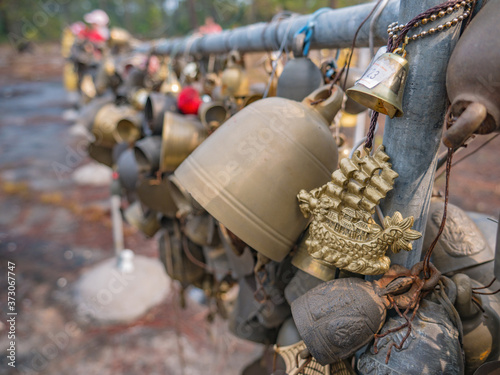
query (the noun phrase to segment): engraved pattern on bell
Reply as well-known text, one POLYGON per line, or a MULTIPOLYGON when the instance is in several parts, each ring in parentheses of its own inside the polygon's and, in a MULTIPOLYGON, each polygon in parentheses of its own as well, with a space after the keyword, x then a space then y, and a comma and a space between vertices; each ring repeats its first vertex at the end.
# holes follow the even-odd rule
POLYGON ((375 212, 375 207, 388 192, 393 189, 394 181, 398 174, 392 170, 388 155, 384 151, 384 147, 380 146, 373 156, 367 155, 361 158, 358 150, 351 159, 341 159, 340 168, 333 173, 331 181, 324 185, 309 192, 301 190, 298 195, 301 210, 305 217, 313 216, 309 231, 309 239, 305 242, 312 257, 349 271, 369 275, 381 274, 389 270, 390 260, 385 254, 389 246, 394 253, 403 249, 409 252, 412 248, 411 241, 421 237, 420 233, 411 229, 414 221, 413 217, 403 218, 399 212, 395 212, 393 216, 384 218, 384 229, 377 225, 371 216, 375 212))

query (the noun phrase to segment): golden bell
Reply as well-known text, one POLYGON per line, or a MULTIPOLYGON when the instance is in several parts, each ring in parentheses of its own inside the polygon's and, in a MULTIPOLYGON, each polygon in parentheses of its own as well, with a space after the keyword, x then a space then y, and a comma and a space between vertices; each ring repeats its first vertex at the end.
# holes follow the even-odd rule
POLYGON ((166 178, 159 180, 155 178, 142 178, 137 185, 136 193, 138 198, 142 204, 151 209, 161 213, 170 218, 175 218, 177 210, 177 206, 174 201, 171 194, 169 184, 166 178))
POLYGON ((193 116, 181 115, 170 112, 166 112, 164 118, 160 163, 160 170, 164 172, 172 172, 188 157, 191 152, 207 138, 208 134, 207 129, 199 122, 197 118, 193 116))
POLYGON ((227 68, 223 72, 221 77, 222 89, 222 95, 226 96, 243 97, 249 95, 249 81, 248 76, 245 71, 242 65, 242 58, 238 52, 234 51, 229 54, 227 68))
POLYGON ((408 72, 408 62, 405 58, 406 53, 403 50, 399 49, 392 53, 384 53, 375 58, 361 78, 356 82, 355 86, 345 91, 348 97, 361 104, 377 112, 388 115, 390 118, 403 116, 402 103, 403 95, 408 72), (399 50, 403 52, 402 56, 398 54, 399 50))
POLYGON ((145 234, 148 237, 153 237, 160 228, 161 227, 156 212, 151 210, 145 212, 142 207, 140 201, 135 201, 124 210, 124 216, 127 222, 128 223, 145 234))
POLYGON ((100 108, 95 117, 92 129, 92 134, 96 137, 95 144, 103 146, 112 147, 116 144, 121 142, 132 143, 139 138, 141 133, 140 126, 140 118, 137 112, 129 106, 118 106, 109 102, 100 108))
POLYGON ((340 108, 343 97, 343 91, 336 86, 330 96, 330 85, 317 89, 301 102, 275 97, 260 100, 244 108, 228 120, 180 165, 175 172, 178 181, 201 206, 244 242, 271 259, 281 262, 289 252, 308 222, 294 205, 295 197, 303 184, 313 187, 328 181, 337 164, 337 148, 328 126, 340 108), (316 105, 310 104, 320 99, 326 99, 316 105))
POLYGON ((227 108, 220 102, 211 102, 207 103, 203 102, 199 107, 198 114, 202 123, 205 127, 211 131, 213 131, 216 129, 229 118, 229 112, 227 108))

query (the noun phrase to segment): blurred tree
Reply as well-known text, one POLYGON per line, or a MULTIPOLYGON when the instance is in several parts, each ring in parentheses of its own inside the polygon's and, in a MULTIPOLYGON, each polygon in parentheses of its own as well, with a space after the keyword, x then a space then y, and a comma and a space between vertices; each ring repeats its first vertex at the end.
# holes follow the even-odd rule
POLYGON ((138 38, 153 38, 186 35, 205 22, 206 16, 211 16, 225 29, 262 21, 268 21, 277 13, 284 10, 306 14, 323 7, 340 7, 358 4, 367 0, 175 0, 86 0, 80 1, 58 0, 42 0, 34 2, 30 0, 0 0, 0 40, 13 39, 37 41, 46 40, 59 40, 63 26, 82 19, 84 14, 96 8, 102 9, 108 13, 111 25, 125 28, 138 38))

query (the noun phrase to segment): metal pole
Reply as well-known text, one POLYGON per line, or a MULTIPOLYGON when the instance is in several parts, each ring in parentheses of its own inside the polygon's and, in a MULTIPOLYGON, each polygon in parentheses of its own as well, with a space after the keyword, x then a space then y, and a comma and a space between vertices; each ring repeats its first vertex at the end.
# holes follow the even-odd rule
MULTIPOLYGON (((241 52, 257 52, 278 50, 284 38, 287 38, 287 46, 291 48, 294 34, 310 20, 310 15, 302 15, 293 17, 282 21, 269 23, 259 23, 230 30, 226 30, 218 34, 211 34, 199 37, 195 36, 157 41, 152 43, 144 43, 135 50, 146 52, 152 47, 157 54, 176 55, 181 54, 204 55, 228 52, 235 49, 241 52)), ((376 4, 371 2, 366 4, 326 11, 318 16, 315 21, 315 28, 311 43, 311 49, 326 48, 341 48, 350 47, 356 30, 376 4)), ((374 44, 378 46, 385 45, 387 38, 387 26, 396 19, 399 11, 399 0, 390 0, 386 7, 382 11, 374 28, 374 44)), ((356 47, 367 47, 369 43, 370 22, 366 22, 358 35, 356 47)))
MULTIPOLYGON (((460 27, 454 27, 447 30, 410 43, 406 48, 410 68, 403 99, 404 117, 386 120, 383 143, 395 170, 399 175, 395 182, 395 187, 382 202, 381 207, 385 216, 392 215, 396 211, 402 212, 403 217, 413 216, 415 220, 414 229, 424 234, 432 192, 438 149, 440 145, 447 98, 445 84, 446 70, 449 58, 459 36, 460 27)), ((440 4, 443 0, 401 0, 399 18, 392 20, 404 24, 420 13, 433 6, 440 4)), ((397 254, 390 254, 392 262, 408 267, 421 260, 423 237, 413 243, 413 250, 409 252, 402 251, 397 254)), ((440 19, 439 24, 446 22, 457 16, 452 14, 440 19)), ((415 28, 415 33, 420 32, 421 28, 415 28)), ((409 36, 415 34, 410 31, 409 36)))

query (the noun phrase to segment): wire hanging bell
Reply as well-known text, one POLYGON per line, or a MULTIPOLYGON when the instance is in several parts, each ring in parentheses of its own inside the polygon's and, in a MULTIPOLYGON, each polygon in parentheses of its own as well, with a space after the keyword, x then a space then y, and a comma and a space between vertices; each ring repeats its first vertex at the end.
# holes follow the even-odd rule
POLYGON ((376 56, 365 72, 352 88, 346 90, 348 97, 361 104, 375 111, 389 116, 390 118, 403 116, 402 103, 404 90, 409 68, 406 58, 406 50, 399 48, 392 52, 386 52, 376 56))

